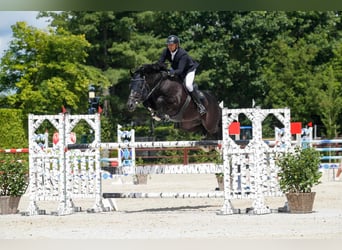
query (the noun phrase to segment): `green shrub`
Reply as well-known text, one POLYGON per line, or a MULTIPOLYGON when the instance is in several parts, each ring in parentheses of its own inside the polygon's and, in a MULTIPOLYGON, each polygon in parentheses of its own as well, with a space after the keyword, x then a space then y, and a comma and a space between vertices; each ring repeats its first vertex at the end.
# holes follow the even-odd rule
POLYGON ((283 192, 299 192, 306 193, 311 192, 311 188, 315 185, 320 183, 320 178, 322 174, 319 170, 320 158, 320 153, 315 149, 311 147, 303 149, 297 147, 294 152, 289 152, 285 154, 277 160, 277 164, 280 168, 279 177, 280 177, 279 181, 280 187, 283 192))
MULTIPOLYGON (((20 158, 18 154, 0 154, 0 196, 19 196, 23 195, 26 191, 28 184, 28 164, 27 159, 23 159, 22 154, 20 158)), ((23 157, 26 158, 28 157, 23 157)))
POLYGON ((0 109, 0 135, 1 133, 0 140, 0 149, 11 148, 21 148, 28 147, 27 124, 27 118, 24 117, 21 110, 11 109, 0 109))

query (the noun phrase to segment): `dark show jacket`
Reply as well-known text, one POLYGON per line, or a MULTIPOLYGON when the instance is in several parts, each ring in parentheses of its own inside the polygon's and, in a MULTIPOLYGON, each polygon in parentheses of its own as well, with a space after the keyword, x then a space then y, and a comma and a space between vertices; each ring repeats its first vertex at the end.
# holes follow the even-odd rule
POLYGON ((179 47, 174 57, 174 60, 171 60, 171 53, 167 47, 163 51, 161 56, 158 62, 164 63, 167 59, 171 64, 171 66, 173 70, 173 73, 181 77, 181 79, 184 79, 187 73, 192 71, 196 69, 199 65, 197 62, 192 59, 184 49, 180 48, 179 47))

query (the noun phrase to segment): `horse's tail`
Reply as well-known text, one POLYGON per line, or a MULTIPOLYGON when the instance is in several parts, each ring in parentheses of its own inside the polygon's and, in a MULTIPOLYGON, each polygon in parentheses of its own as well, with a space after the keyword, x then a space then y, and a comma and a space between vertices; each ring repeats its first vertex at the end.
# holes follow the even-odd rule
POLYGON ((222 139, 222 110, 220 106, 219 105, 217 98, 209 91, 203 91, 203 92, 205 95, 208 102, 207 109, 207 111, 211 113, 211 118, 209 119, 213 119, 215 122, 215 130, 211 132, 213 132, 211 137, 218 140, 222 139))
POLYGON ((222 140, 223 136, 223 128, 222 121, 223 123, 222 118, 222 109, 219 104, 220 103, 216 102, 217 104, 217 106, 219 117, 217 125, 217 132, 215 134, 215 138, 218 140, 222 140))
POLYGON ((222 116, 222 108, 218 105, 220 117, 218 124, 218 130, 215 137, 218 139, 216 140, 222 140, 223 138, 223 128, 222 121, 223 123, 222 116))

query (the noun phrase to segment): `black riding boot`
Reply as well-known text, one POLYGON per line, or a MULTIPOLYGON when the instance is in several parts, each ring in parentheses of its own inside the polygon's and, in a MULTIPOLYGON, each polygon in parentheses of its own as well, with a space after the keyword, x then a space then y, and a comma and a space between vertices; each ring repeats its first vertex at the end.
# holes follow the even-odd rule
POLYGON ((203 104, 202 104, 200 100, 199 94, 195 89, 191 92, 189 92, 193 100, 197 106, 200 114, 201 116, 207 113, 206 109, 203 104))

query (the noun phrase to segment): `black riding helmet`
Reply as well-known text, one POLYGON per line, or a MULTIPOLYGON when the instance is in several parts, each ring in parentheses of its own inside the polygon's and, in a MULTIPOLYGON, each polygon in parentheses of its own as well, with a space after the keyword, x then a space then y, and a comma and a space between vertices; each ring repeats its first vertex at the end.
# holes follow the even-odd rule
POLYGON ((174 35, 170 35, 167 39, 166 43, 167 45, 170 44, 179 44, 179 39, 178 37, 174 35))

